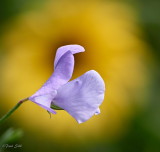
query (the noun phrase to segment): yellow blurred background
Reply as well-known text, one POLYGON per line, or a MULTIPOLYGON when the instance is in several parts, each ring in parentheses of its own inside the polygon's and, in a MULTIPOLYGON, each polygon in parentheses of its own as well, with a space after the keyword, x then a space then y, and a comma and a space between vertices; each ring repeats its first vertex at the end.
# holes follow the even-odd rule
MULTIPOLYGON (((105 95, 105 99, 101 107, 101 114, 92 118, 88 121, 79 125, 69 114, 64 111, 57 111, 57 115, 52 115, 51 119, 45 110, 33 103, 29 101, 25 103, 14 113, 0 129, 0 133, 3 134, 4 130, 11 126, 22 129, 24 133, 23 137, 16 142, 22 143, 23 147, 16 150, 19 151, 37 151, 41 152, 74 151, 98 151, 102 152, 141 151, 152 152, 152 148, 158 152, 158 145, 160 136, 155 137, 154 132, 146 129, 150 123, 146 123, 145 118, 149 116, 148 107, 150 107, 151 100, 157 100, 153 93, 155 88, 155 77, 154 71, 158 65, 152 46, 147 40, 147 33, 141 23, 140 16, 140 12, 137 13, 138 8, 134 7, 131 2, 123 1, 92 0, 88 1, 56 0, 48 0, 50 1, 30 2, 29 6, 18 12, 13 16, 3 19, 4 23, 0 26, 2 30, 0 41, 1 72, 0 87, 1 95, 0 114, 2 115, 15 105, 19 100, 32 95, 49 77, 53 71, 53 64, 55 52, 58 47, 69 44, 77 44, 81 45, 85 48, 86 52, 75 55, 75 67, 72 80, 81 75, 87 71, 93 69, 99 72, 103 78, 107 87, 105 95), (152 139, 156 145, 151 144, 150 149, 147 148, 147 143, 151 143, 146 138, 152 139), (141 127, 142 123, 145 127, 141 127)), ((3 3, 7 6, 10 3, 3 3)), ((156 101, 151 104, 157 104, 156 101)), ((152 106, 152 113, 154 108, 152 106)))

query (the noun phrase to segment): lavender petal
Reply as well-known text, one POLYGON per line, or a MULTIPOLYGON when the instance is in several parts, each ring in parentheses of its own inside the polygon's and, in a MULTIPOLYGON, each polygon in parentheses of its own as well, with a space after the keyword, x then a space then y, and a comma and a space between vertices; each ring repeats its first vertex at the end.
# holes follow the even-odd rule
POLYGON ((56 53, 56 55, 54 63, 54 67, 56 67, 59 60, 66 52, 71 51, 72 54, 81 53, 79 52, 84 52, 85 50, 82 46, 78 45, 66 45, 64 46, 63 46, 59 48, 58 49, 56 53))
POLYGON ((54 99, 53 103, 58 106, 64 109, 65 110, 79 122, 77 123, 81 123, 86 121, 95 114, 99 113, 100 112, 99 109, 98 109, 102 102, 104 98, 105 85, 103 80, 99 74, 96 71, 92 70, 87 72, 86 73, 74 80, 69 82, 61 87, 57 90, 57 94, 55 98, 54 99))

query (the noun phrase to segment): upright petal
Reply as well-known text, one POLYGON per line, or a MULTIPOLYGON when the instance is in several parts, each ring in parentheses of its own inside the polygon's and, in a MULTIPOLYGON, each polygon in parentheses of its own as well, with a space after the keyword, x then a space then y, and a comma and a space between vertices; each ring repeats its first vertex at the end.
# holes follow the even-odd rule
MULTIPOLYGON (((36 93, 32 95, 29 99, 37 104, 43 105, 42 108, 46 101, 47 103, 45 106, 47 107, 48 108, 50 108, 50 104, 49 103, 53 100, 54 96, 50 96, 48 97, 49 94, 53 94, 59 87, 63 85, 69 81, 72 75, 74 66, 74 59, 73 54, 69 51, 68 50, 59 60, 59 62, 58 62, 54 72, 52 75, 36 93), (41 103, 43 103, 44 101, 44 104, 41 103), (47 99, 46 97, 47 95, 47 99)), ((45 108, 45 109, 47 108, 43 107, 45 108)))
POLYGON ((59 48, 58 49, 56 53, 56 55, 54 63, 54 67, 56 67, 58 62, 63 55, 64 54, 69 51, 71 51, 72 54, 81 53, 79 52, 84 52, 85 50, 82 46, 78 45, 66 45, 64 46, 63 46, 59 48))
POLYGON ((79 123, 85 122, 86 121, 95 114, 99 113, 100 112, 99 107, 101 104, 104 98, 105 85, 103 80, 99 74, 96 71, 92 70, 85 73, 85 74, 74 80, 64 85, 57 90, 57 94, 52 103, 64 109, 65 110, 75 118, 78 122, 79 123))
POLYGON ((34 95, 35 96, 40 96, 44 94, 48 94, 52 92, 53 90, 57 90, 59 87, 63 85, 69 81, 72 75, 74 66, 74 58, 71 52, 69 51, 67 52, 62 56, 57 65, 52 75, 51 76, 44 84, 34 95))

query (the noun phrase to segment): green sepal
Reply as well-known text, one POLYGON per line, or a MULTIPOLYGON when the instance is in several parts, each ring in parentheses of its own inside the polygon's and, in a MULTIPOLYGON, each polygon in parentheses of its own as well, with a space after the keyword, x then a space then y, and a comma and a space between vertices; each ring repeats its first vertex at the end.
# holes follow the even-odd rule
POLYGON ((50 108, 54 109, 55 110, 65 110, 63 109, 62 108, 57 106, 53 104, 52 103, 50 108))

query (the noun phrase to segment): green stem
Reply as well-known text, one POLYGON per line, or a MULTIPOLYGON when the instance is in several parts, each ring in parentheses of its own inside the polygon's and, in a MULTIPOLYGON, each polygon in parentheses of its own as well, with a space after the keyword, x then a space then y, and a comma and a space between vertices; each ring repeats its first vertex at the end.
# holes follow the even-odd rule
POLYGON ((30 99, 26 98, 21 100, 12 108, 12 109, 1 118, 0 119, 0 125, 14 112, 21 104, 30 99))

